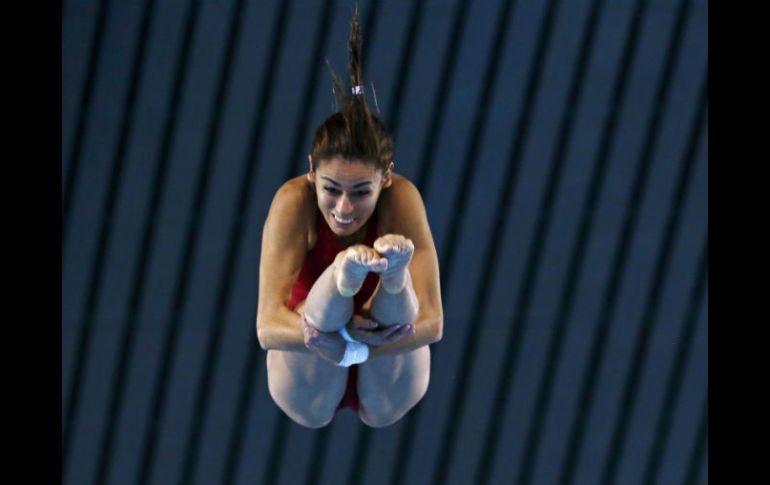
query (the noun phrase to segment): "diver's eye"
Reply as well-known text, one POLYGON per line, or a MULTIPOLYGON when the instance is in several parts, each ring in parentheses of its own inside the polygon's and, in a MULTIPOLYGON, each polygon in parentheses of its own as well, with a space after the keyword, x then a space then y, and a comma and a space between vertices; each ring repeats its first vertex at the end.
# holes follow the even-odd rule
POLYGON ((341 192, 337 189, 332 187, 324 187, 325 191, 329 192, 328 193, 336 195, 340 193, 341 192))
POLYGON ((364 197, 370 194, 371 192, 367 190, 363 191, 358 191, 354 194, 359 197, 364 197))

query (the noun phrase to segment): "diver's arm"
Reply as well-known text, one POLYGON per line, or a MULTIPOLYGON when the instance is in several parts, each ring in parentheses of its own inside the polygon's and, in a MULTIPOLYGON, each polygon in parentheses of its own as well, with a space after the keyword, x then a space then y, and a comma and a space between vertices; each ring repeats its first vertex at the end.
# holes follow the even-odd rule
POLYGON ((372 297, 365 307, 375 321, 386 325, 414 323, 415 333, 403 336, 398 341, 370 348, 370 357, 403 353, 441 340, 443 332, 443 320, 438 259, 422 199, 416 187, 406 179, 400 179, 398 183, 394 182, 388 202, 388 210, 394 214, 393 221, 388 228, 389 232, 402 235, 411 240, 414 246, 414 252, 406 273, 406 282, 402 291, 396 294, 387 293, 380 284, 372 297))
POLYGON ((260 346, 265 350, 280 350, 310 352, 305 346, 301 316, 297 311, 288 307, 293 286, 302 267, 308 249, 307 236, 307 228, 309 223, 306 197, 300 185, 290 180, 279 189, 274 197, 263 229, 259 276, 259 292, 256 327, 260 346))

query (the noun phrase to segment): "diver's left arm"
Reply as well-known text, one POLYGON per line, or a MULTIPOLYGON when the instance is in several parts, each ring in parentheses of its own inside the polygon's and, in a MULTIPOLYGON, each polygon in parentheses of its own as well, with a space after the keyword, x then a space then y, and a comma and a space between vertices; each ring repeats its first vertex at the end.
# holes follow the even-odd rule
POLYGON ((417 188, 408 180, 401 178, 393 183, 387 203, 389 212, 394 216, 388 228, 390 233, 402 235, 410 240, 415 248, 406 273, 405 283, 402 290, 395 294, 386 292, 380 284, 367 305, 373 319, 384 325, 414 323, 414 333, 405 335, 396 341, 370 348, 370 358, 385 355, 405 353, 441 340, 443 332, 443 315, 440 286, 438 258, 428 222, 424 204, 417 188))

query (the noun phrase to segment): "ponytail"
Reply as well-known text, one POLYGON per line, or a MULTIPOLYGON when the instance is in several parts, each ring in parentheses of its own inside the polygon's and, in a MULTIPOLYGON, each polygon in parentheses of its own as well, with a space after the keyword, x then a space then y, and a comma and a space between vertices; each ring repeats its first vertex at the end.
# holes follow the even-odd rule
POLYGON ((357 3, 351 24, 348 46, 348 71, 351 89, 346 89, 333 69, 327 61, 336 95, 341 103, 342 109, 325 120, 316 130, 311 156, 316 161, 337 157, 374 164, 384 171, 390 164, 393 154, 393 139, 379 119, 371 113, 367 102, 362 73, 361 53, 362 39, 358 7, 357 3))

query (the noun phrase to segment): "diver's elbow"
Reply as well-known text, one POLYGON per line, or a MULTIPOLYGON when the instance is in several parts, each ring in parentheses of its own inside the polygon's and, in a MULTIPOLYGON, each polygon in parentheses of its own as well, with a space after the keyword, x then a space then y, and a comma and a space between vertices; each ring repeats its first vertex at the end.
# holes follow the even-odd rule
POLYGON ((269 328, 258 320, 256 325, 256 329, 257 339, 261 349, 265 351, 269 350, 269 328))
POLYGON ((438 316, 433 322, 431 326, 431 333, 430 331, 431 339, 431 344, 436 343, 442 340, 443 336, 443 316, 438 316))

